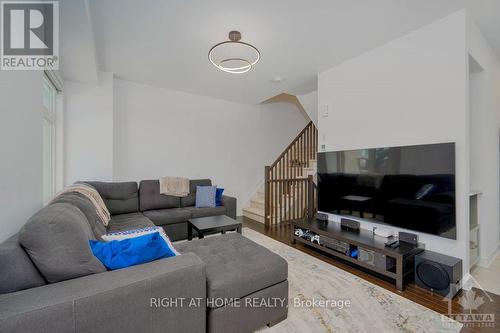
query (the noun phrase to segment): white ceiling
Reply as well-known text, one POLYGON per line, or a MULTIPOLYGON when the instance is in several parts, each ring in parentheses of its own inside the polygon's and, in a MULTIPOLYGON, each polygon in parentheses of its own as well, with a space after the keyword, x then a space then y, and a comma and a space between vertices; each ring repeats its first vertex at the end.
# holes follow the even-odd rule
MULTIPOLYGON (((478 25, 495 50, 500 56, 500 0, 254 0, 250 1, 228 0, 90 0, 90 20, 93 26, 97 64, 99 70, 113 72, 118 78, 245 103, 258 103, 280 93, 303 94, 316 89, 316 74, 467 6, 478 25), (217 70, 208 62, 207 53, 210 47, 216 43, 227 39, 227 32, 235 29, 242 32, 242 40, 257 46, 262 54, 262 59, 251 72, 241 75, 230 74, 217 70), (283 83, 270 82, 274 76, 283 76, 283 83)), ((61 62, 65 61, 63 52, 61 62)))

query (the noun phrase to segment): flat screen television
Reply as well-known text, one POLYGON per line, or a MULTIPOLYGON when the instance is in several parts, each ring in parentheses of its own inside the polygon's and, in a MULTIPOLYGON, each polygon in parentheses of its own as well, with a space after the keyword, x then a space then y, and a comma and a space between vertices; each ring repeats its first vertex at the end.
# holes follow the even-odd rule
POLYGON ((318 210, 322 212, 357 217, 392 226, 440 236, 456 240, 455 185, 455 143, 432 144, 325 152, 318 153, 318 210))

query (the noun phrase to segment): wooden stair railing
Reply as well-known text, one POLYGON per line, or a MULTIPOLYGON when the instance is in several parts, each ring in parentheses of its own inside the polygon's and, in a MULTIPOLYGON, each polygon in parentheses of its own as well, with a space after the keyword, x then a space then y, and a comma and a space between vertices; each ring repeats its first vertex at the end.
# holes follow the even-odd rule
POLYGON ((317 130, 311 120, 276 160, 272 165, 265 167, 265 225, 268 226, 282 222, 293 221, 315 212, 316 202, 315 186, 312 176, 308 176, 304 175, 304 168, 309 168, 311 165, 311 160, 316 160, 318 136, 317 130))

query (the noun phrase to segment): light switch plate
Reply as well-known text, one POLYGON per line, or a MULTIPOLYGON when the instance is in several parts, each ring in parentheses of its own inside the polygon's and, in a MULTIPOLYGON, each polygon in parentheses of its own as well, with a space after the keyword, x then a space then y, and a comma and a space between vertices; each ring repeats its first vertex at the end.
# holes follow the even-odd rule
POLYGON ((329 107, 330 106, 326 105, 324 107, 322 116, 325 118, 329 116, 329 107))

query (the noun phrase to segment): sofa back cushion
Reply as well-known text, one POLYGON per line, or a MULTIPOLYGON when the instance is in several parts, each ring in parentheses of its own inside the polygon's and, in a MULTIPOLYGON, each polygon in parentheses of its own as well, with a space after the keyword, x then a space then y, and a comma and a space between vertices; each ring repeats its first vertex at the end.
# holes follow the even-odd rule
POLYGON ((0 294, 12 292, 44 285, 46 282, 18 241, 18 233, 0 244, 0 294))
POLYGON ((86 181, 86 183, 94 187, 98 191, 105 203, 111 215, 123 214, 137 212, 139 211, 139 201, 138 186, 136 182, 102 182, 86 181))
POLYGON ((175 208, 179 208, 180 206, 181 199, 178 197, 168 195, 160 194, 160 184, 159 180, 141 180, 139 188, 139 195, 140 209, 141 211, 162 209, 175 208))
POLYGON ((190 193, 188 196, 181 198, 181 207, 184 207, 195 206, 196 198, 196 190, 197 186, 209 186, 213 185, 210 179, 196 179, 194 180, 190 180, 190 193))
POLYGON ((101 237, 107 233, 106 228, 97 215, 95 207, 90 200, 89 200, 83 195, 79 193, 74 192, 72 193, 65 193, 57 197, 52 203, 62 202, 71 204, 79 208, 86 217, 88 221, 92 231, 94 235, 97 239, 101 239, 101 237))
POLYGON ((68 203, 56 203, 45 207, 30 218, 28 222, 24 225, 19 234, 19 242, 26 250, 30 258, 47 281, 52 283, 87 275, 107 271, 101 262, 92 254, 88 240, 95 239, 85 215, 75 206, 68 203))

